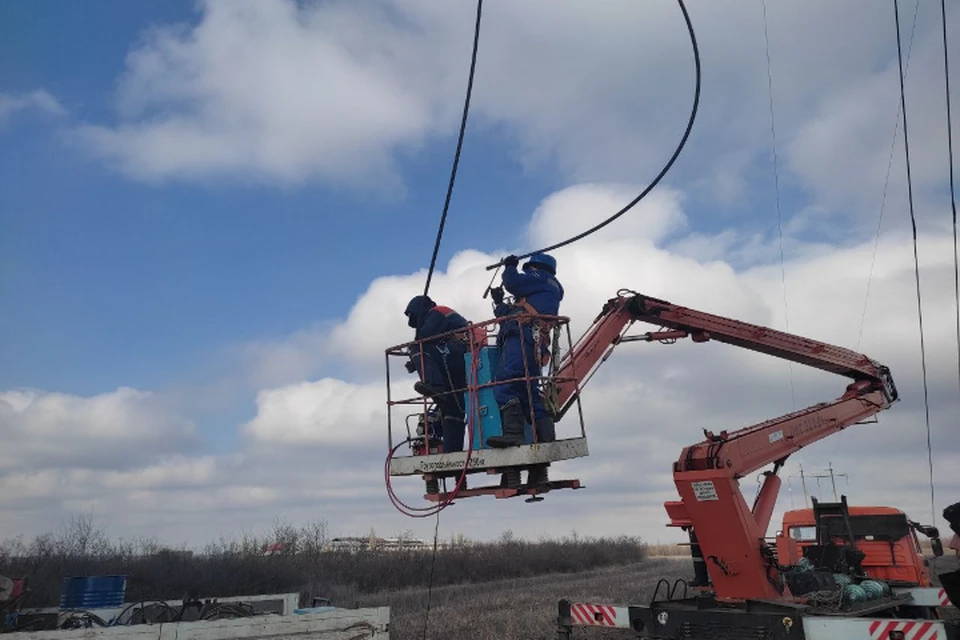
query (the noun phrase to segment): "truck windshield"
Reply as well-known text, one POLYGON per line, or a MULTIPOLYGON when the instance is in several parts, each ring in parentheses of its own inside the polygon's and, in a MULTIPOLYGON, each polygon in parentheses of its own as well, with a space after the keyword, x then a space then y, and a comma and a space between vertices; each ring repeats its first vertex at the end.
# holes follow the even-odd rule
POLYGON ((801 542, 816 541, 816 526, 795 526, 789 528, 789 536, 793 539, 801 542))
MULTIPOLYGON (((850 524, 855 539, 896 541, 909 535, 910 531, 906 516, 902 514, 883 514, 881 515, 859 515, 850 517, 850 524)), ((797 525, 789 528, 789 537, 800 542, 809 542, 816 541, 817 537, 816 527, 812 525, 797 525)), ((823 519, 828 535, 832 537, 845 537, 846 533, 842 518, 831 516, 823 519)))

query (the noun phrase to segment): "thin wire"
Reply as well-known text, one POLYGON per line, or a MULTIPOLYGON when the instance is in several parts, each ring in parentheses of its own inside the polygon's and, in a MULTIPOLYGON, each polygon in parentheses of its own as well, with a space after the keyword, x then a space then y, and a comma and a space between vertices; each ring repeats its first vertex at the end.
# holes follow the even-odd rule
POLYGON ((427 605, 426 607, 423 628, 422 639, 426 640, 427 636, 432 597, 432 591, 434 583, 434 571, 438 545, 438 536, 440 520, 440 512, 438 511, 436 517, 433 546, 430 567, 430 571, 428 583, 427 605))
MULTIPOLYGON (((566 246, 582 239, 598 231, 623 215, 650 193, 666 174, 676 161, 685 145, 692 129, 698 110, 701 87, 701 63, 698 45, 694 29, 686 7, 683 0, 677 0, 689 33, 694 57, 696 83, 693 103, 690 115, 683 136, 671 157, 651 183, 634 199, 617 212, 598 224, 570 238, 544 248, 517 256, 522 259, 541 252, 548 252, 566 246)), ((487 266, 488 271, 503 265, 503 260, 495 264, 487 266)))
POLYGON ((958 252, 957 212, 954 183, 952 125, 950 87, 949 75, 947 27, 945 0, 941 0, 942 28, 943 40, 947 127, 948 137, 949 171, 949 178, 952 214, 955 281, 955 295, 957 314, 956 324, 957 336, 957 346, 958 384, 960 384, 960 260, 958 252))
MULTIPOLYGON (((784 243, 783 239, 781 201, 779 182, 778 159, 773 90, 772 69, 768 29, 767 8, 766 0, 762 0, 765 47, 766 53, 768 88, 769 100, 770 128, 772 140, 773 162, 775 189, 775 197, 777 216, 779 241, 781 276, 785 324, 785 330, 789 333, 789 318, 785 272, 784 243)), ((796 408, 795 388, 792 362, 788 362, 792 405, 795 412, 796 408)))
MULTIPOLYGON (((901 106, 898 101, 894 129, 891 141, 888 162, 879 211, 876 233, 861 319, 857 342, 856 350, 859 350, 864 330, 869 298, 875 267, 888 188, 891 173, 896 141, 901 117, 901 106)), ((912 52, 912 48, 917 20, 919 5, 919 0, 916 1, 914 12, 904 72, 905 77, 908 73, 912 52)))
POLYGON ((931 521, 936 521, 935 508, 935 490, 933 478, 934 474, 932 452, 929 402, 923 324, 918 250, 917 229, 913 200, 912 181, 909 147, 903 66, 901 47, 898 0, 893 0, 895 12, 895 23, 897 34, 897 45, 900 85, 901 110, 903 119, 903 131, 909 210, 912 230, 917 298, 917 307, 919 327, 921 359, 928 455, 930 490, 931 521))
POLYGON ((466 128, 476 66, 482 11, 483 0, 478 0, 477 6, 473 46, 466 94, 457 144, 439 227, 424 288, 424 296, 428 294, 444 229, 453 190, 466 128))

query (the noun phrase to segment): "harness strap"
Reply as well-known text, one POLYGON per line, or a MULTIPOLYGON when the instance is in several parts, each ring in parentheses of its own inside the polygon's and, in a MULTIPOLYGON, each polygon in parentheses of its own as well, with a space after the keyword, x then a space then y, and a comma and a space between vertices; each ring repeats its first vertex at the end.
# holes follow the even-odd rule
POLYGON ((549 344, 551 330, 556 326, 556 321, 552 320, 548 320, 536 317, 540 313, 523 297, 513 300, 513 306, 518 307, 532 316, 536 346, 546 352, 541 355, 539 359, 541 366, 546 366, 551 360, 549 344))

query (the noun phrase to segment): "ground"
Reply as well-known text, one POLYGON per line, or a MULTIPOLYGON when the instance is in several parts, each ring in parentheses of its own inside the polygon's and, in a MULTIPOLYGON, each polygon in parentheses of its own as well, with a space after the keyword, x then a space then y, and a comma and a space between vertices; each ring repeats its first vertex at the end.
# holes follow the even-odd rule
MULTIPOLYGON (((434 589, 426 639, 433 640, 468 638, 475 640, 523 639, 527 640, 556 639, 557 602, 562 599, 625 605, 649 602, 658 579, 692 578, 690 558, 652 558, 644 562, 563 575, 558 574, 527 578, 446 586, 434 589)), ((361 597, 357 600, 361 606, 391 606, 391 640, 406 640, 423 639, 427 590, 422 587, 361 597)), ((584 629, 574 636, 587 639, 630 638, 629 632, 614 630, 584 629)))
MULTIPOLYGON (((643 562, 569 574, 446 586, 434 589, 426 636, 424 636, 426 589, 416 588, 359 597, 356 601, 362 606, 391 606, 391 639, 396 640, 443 640, 455 638, 482 640, 522 639, 527 640, 554 640, 556 636, 557 602, 561 599, 622 605, 648 603, 659 579, 666 578, 672 583, 677 578, 692 579, 690 558, 652 558, 643 562)), ((576 629, 573 637, 588 640, 626 639, 634 637, 626 630, 576 629)), ((954 556, 932 559, 933 575, 960 568, 960 562, 954 556)), ((959 613, 945 608, 946 618, 956 618, 959 613)))

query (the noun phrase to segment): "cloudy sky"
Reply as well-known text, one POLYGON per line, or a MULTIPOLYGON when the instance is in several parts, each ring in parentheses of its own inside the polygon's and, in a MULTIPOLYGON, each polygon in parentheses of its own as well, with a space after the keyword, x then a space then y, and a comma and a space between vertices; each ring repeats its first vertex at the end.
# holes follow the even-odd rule
MULTIPOLYGON (((0 538, 55 530, 71 514, 91 512, 113 537, 147 535, 198 546, 216 537, 265 532, 279 519, 295 524, 325 520, 334 535, 413 532, 429 538, 433 520, 407 519, 389 505, 382 478, 386 428, 383 350, 410 337, 401 310, 423 284, 446 187, 466 82, 475 4, 424 0, 137 2, 99 0, 47 9, 33 3, 1 4, 0 84, 0 538)), ((767 2, 779 191, 775 181, 763 5, 759 0, 691 2, 703 63, 702 105, 690 141, 666 179, 640 206, 606 230, 555 254, 567 295, 562 307, 577 334, 587 328, 605 300, 626 287, 686 305, 853 348, 891 367, 903 399, 872 424, 857 426, 806 449, 787 465, 779 508, 803 505, 798 463, 811 473, 833 466, 852 502, 899 505, 917 519, 931 520, 913 258, 903 157, 893 8, 870 1, 767 2)), ((509 252, 526 252, 584 229, 632 200, 670 155, 686 121, 695 83, 690 45, 675 2, 487 1, 474 95, 458 180, 431 293, 475 321, 490 316, 484 267, 509 252)), ((620 347, 582 397, 591 456, 552 467, 553 478, 581 478, 586 490, 551 494, 543 503, 466 499, 443 513, 440 532, 489 540, 508 528, 521 536, 635 534, 651 541, 677 540, 661 504, 675 496, 670 464, 706 428, 731 430, 840 395, 846 380, 724 345, 680 343, 671 346, 635 344, 620 347)), ((934 6, 902 2, 909 128, 919 240, 937 511, 960 498, 956 314, 940 17, 934 6)), ((395 483, 406 501, 421 505, 419 480, 395 483)), ((960 2, 948 5, 950 34, 960 31, 960 2)), ((580 427, 569 417, 557 425, 564 436, 580 427)), ((751 476, 741 486, 751 500, 757 485, 751 476)))

